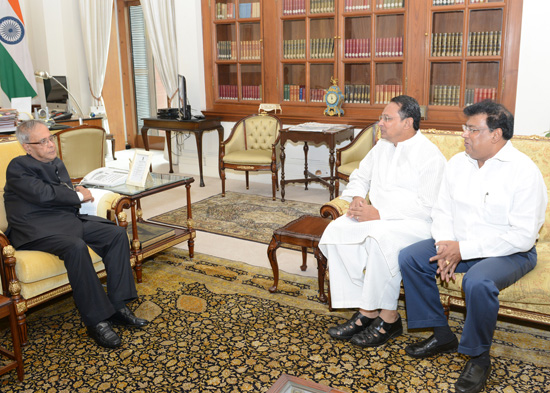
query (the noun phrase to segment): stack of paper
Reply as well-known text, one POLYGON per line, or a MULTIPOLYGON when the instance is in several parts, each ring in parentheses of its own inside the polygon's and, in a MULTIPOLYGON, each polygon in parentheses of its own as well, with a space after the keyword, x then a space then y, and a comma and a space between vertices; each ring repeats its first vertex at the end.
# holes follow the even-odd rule
POLYGON ((349 125, 341 124, 327 124, 323 123, 307 122, 309 123, 304 123, 290 127, 290 130, 295 131, 310 131, 315 132, 332 131, 336 131, 346 129, 350 127, 349 125))
POLYGON ((16 123, 18 115, 17 111, 13 109, 0 109, 0 133, 11 133, 15 132, 16 128, 16 123))

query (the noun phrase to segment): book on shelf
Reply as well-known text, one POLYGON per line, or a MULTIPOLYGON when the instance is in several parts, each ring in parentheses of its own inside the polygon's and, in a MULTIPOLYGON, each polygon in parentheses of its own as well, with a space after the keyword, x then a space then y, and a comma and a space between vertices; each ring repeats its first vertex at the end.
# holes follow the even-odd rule
POLYGON ((376 85, 375 90, 375 104, 388 104, 392 98, 403 94, 403 90, 401 85, 393 85, 386 84, 382 85, 376 85))
POLYGON ((344 89, 345 103, 357 103, 366 104, 370 103, 370 85, 360 84, 355 85, 345 85, 344 89))
POLYGON ((219 98, 222 99, 238 99, 238 86, 236 85, 219 85, 219 98))
POLYGON ((345 58, 366 58, 371 56, 370 42, 370 38, 364 38, 360 39, 345 39, 345 58))
POLYGON ((502 35, 502 31, 486 31, 482 32, 470 32, 468 38, 468 56, 499 56, 500 52, 502 35))
POLYGON ((403 55, 403 37, 386 37, 382 38, 376 38, 375 45, 375 55, 378 57, 395 57, 403 55))
POLYGON ((297 39, 293 40, 287 40, 283 41, 283 59, 305 59, 306 55, 305 51, 306 49, 305 45, 306 39, 297 39))
POLYGON ((303 85, 299 85, 285 84, 284 87, 284 98, 283 96, 284 101, 305 101, 305 86, 303 85))
POLYGON ((309 0, 311 1, 310 6, 310 12, 313 13, 325 13, 334 12, 334 0, 309 0))
MULTIPOLYGON (((432 5, 436 6, 455 5, 464 4, 465 2, 465 0, 433 0, 432 5)), ((481 1, 470 0, 470 3, 480 2, 481 1)))
POLYGON ((261 85, 246 85, 242 86, 242 99, 245 100, 260 100, 262 99, 261 94, 261 85))
POLYGON ((482 101, 486 99, 497 100, 497 88, 477 87, 479 88, 465 88, 465 106, 471 105, 478 102, 482 101))
MULTIPOLYGON (((175 235, 175 230, 169 227, 157 225, 145 222, 138 222, 137 225, 138 233, 138 237, 142 248, 144 248, 175 235)), ((132 222, 127 225, 127 232, 129 237, 132 238, 133 230, 132 222)))
POLYGON ((240 3, 239 6, 239 18, 259 18, 260 16, 260 3, 258 2, 255 2, 251 3, 240 3))
POLYGON ((292 15, 305 14, 305 1, 307 0, 284 0, 283 5, 283 15, 292 15))
POLYGON ((370 1, 372 0, 345 0, 344 12, 349 12, 358 11, 369 10, 370 8, 370 1))
POLYGON ((233 3, 216 3, 216 19, 230 19, 235 18, 235 4, 233 3))
POLYGON ((310 102, 323 102, 324 96, 326 92, 326 90, 324 89, 310 89, 310 102))
POLYGON ((311 47, 310 48, 310 57, 313 59, 317 59, 332 58, 334 55, 334 42, 333 38, 322 38, 318 39, 311 39, 310 42, 311 47))
POLYGON ((456 85, 433 85, 431 88, 431 96, 430 105, 439 106, 458 106, 460 97, 460 86, 456 85))
POLYGON ((236 41, 218 41, 217 44, 217 51, 218 59, 221 60, 235 60, 236 58, 236 41))
POLYGON ((240 55, 241 60, 259 60, 261 57, 261 40, 255 40, 253 41, 241 41, 240 43, 241 53, 241 57, 240 55))
POLYGON ((376 8, 379 9, 386 9, 403 8, 404 6, 404 0, 376 0, 376 8))
POLYGON ((442 57, 449 56, 447 57, 457 56, 461 56, 463 35, 462 32, 454 32, 450 33, 432 33, 432 50, 431 55, 435 57, 442 57))

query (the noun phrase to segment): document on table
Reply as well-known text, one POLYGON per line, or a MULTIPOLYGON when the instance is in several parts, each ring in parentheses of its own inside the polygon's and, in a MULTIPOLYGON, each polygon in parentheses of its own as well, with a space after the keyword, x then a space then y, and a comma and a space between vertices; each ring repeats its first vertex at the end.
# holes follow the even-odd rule
POLYGON ((308 131, 315 132, 332 131, 336 131, 346 129, 350 127, 350 125, 343 124, 333 124, 323 123, 309 122, 293 126, 289 128, 292 131, 308 131))

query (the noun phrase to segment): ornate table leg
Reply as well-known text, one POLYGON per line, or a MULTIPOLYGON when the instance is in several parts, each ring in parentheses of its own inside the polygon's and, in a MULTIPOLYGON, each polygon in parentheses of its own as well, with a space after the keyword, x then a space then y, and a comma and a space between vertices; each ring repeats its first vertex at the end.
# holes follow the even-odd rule
POLYGON ((166 136, 166 140, 168 153, 169 161, 169 173, 173 173, 172 155, 171 140, 171 131, 169 130, 165 130, 166 136))
POLYGON ((330 200, 334 200, 334 190, 335 186, 334 185, 335 179, 334 174, 335 154, 335 150, 333 145, 330 146, 329 155, 329 176, 330 174, 329 181, 330 185, 329 183, 330 200))
POLYGON ((300 267, 301 270, 303 271, 307 270, 307 247, 302 247, 302 256, 303 262, 301 266, 300 267))
POLYGON ((326 273, 327 260, 317 247, 314 247, 314 255, 317 260, 318 264, 318 274, 319 296, 319 300, 324 303, 328 302, 327 301, 327 296, 325 295, 324 286, 325 273, 326 273))
POLYGON ((267 252, 268 258, 272 268, 274 279, 273 286, 269 288, 269 292, 273 293, 277 292, 277 288, 279 279, 279 272, 278 265, 276 257, 276 251, 280 244, 277 240, 275 236, 273 236, 268 248, 267 252))
POLYGON ((281 192, 281 201, 284 202, 285 200, 285 164, 284 166, 286 154, 285 153, 285 147, 283 142, 281 142, 281 150, 280 154, 281 162, 281 182, 280 186, 281 192))
POLYGON ((304 173, 305 181, 305 190, 308 190, 308 153, 309 147, 307 142, 308 141, 304 142, 304 148, 303 146, 305 161, 304 173))

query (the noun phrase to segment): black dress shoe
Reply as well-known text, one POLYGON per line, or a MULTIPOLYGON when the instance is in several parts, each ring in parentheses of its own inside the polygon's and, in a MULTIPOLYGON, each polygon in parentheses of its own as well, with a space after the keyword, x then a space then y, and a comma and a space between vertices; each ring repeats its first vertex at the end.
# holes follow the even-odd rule
POLYGON ((366 329, 369 325, 374 319, 369 318, 363 315, 358 311, 353 316, 350 320, 342 324, 329 328, 328 332, 331 337, 338 339, 347 340, 352 338, 356 334, 366 329), (361 326, 356 324, 357 320, 361 321, 362 325, 361 326))
POLYGON ((363 347, 374 347, 383 345, 392 338, 402 335, 403 329, 401 318, 400 315, 394 323, 387 323, 379 317, 372 322, 368 328, 357 334, 350 340, 351 343, 363 347), (386 332, 381 332, 382 328, 386 332))
POLYGON ((484 367, 474 363, 471 359, 466 365, 463 370, 460 376, 455 384, 455 392, 460 393, 473 393, 480 392, 483 388, 489 376, 491 369, 491 365, 484 367))
POLYGON ((141 327, 145 326, 149 323, 147 320, 136 317, 128 307, 124 306, 124 307, 111 316, 109 320, 113 325, 119 325, 131 327, 141 327))
POLYGON ((93 326, 87 326, 87 332, 90 337, 94 339, 97 344, 103 347, 110 348, 115 348, 121 346, 121 341, 119 337, 112 329, 111 324, 107 321, 103 321, 93 326))
POLYGON ((457 351, 458 345, 458 341, 456 337, 450 342, 445 344, 440 345, 434 335, 431 335, 429 338, 410 345, 405 348, 405 351, 409 356, 417 358, 423 358, 432 356, 436 355, 440 353, 453 353, 457 351))

